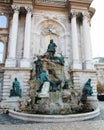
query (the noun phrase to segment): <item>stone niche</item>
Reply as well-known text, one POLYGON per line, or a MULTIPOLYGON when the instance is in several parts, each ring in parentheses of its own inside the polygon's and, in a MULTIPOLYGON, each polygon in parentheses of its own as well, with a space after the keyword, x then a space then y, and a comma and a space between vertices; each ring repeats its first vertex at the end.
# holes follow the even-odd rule
POLYGON ((44 11, 40 12, 36 10, 37 11, 33 14, 32 23, 32 33, 31 38, 32 36, 31 41, 31 57, 33 57, 35 55, 43 55, 47 50, 48 45, 50 41, 50 39, 53 39, 57 46, 56 53, 56 55, 61 52, 62 52, 63 55, 67 57, 71 54, 68 53, 70 53, 69 49, 71 48, 70 43, 70 31, 68 30, 71 30, 67 28, 69 25, 67 17, 67 15, 63 13, 63 14, 58 13, 54 12, 50 12, 50 11, 48 12, 44 11))

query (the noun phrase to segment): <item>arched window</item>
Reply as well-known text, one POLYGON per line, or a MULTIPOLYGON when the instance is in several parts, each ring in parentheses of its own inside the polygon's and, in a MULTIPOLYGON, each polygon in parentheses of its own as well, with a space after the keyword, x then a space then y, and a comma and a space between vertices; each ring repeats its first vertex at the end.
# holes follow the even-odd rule
POLYGON ((0 15, 0 28, 7 28, 7 17, 3 15, 0 15))
POLYGON ((3 63, 4 51, 4 46, 3 42, 0 42, 0 63, 3 63))

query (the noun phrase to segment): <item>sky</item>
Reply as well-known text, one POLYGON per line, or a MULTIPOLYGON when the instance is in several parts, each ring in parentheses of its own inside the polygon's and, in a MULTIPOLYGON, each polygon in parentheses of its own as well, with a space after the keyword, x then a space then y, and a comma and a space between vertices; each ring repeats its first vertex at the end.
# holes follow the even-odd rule
POLYGON ((95 57, 104 57, 104 13, 103 15, 104 9, 104 3, 103 5, 104 0, 93 0, 92 5, 91 3, 91 7, 95 8, 96 10, 96 11, 93 17, 92 16, 91 25, 91 37, 92 51, 92 55, 93 59, 95 57))

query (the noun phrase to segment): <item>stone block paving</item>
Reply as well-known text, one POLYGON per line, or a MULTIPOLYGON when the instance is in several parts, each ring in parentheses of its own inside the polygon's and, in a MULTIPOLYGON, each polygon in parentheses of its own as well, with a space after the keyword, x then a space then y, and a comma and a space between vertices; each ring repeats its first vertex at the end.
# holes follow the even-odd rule
POLYGON ((47 123, 43 124, 41 123, 35 124, 37 123, 32 124, 28 124, 24 125, 26 124, 16 125, 9 125, 11 124, 7 125, 0 125, 0 130, 104 130, 104 121, 100 120, 98 121, 92 121, 94 122, 90 121, 77 122, 63 123, 49 123, 45 124, 47 123))
POLYGON ((37 123, 29 121, 25 121, 17 119, 10 117, 6 114, 5 113, 4 115, 2 110, 0 110, 0 130, 104 130, 104 102, 99 102, 100 110, 101 110, 101 114, 97 117, 96 118, 85 121, 74 122, 60 123, 37 123))

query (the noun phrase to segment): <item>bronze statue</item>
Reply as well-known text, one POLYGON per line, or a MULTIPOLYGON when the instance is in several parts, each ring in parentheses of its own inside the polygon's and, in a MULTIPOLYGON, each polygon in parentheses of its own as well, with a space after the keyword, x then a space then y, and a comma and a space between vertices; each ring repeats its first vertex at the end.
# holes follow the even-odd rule
POLYGON ((85 83, 83 90, 83 95, 91 96, 93 94, 93 90, 91 84, 91 79, 87 79, 89 80, 85 83))
POLYGON ((88 79, 88 80, 85 84, 83 88, 82 93, 81 100, 83 104, 86 104, 87 98, 87 96, 92 96, 93 92, 93 90, 91 84, 91 79, 88 79))
POLYGON ((63 88, 64 89, 69 89, 69 83, 70 81, 69 80, 65 80, 65 82, 63 88))
POLYGON ((53 38, 52 40, 51 38, 50 43, 48 46, 47 52, 49 53, 49 57, 47 58, 52 59, 53 59, 54 55, 55 54, 57 45, 53 42, 53 38))
POLYGON ((10 91, 10 97, 14 96, 18 96, 21 97, 21 94, 20 83, 17 78, 15 78, 12 86, 13 87, 10 91))
POLYGON ((39 78, 39 76, 42 71, 42 65, 41 60, 38 56, 37 58, 39 58, 35 61, 34 62, 36 65, 36 78, 39 78))
POLYGON ((58 91, 56 90, 61 90, 61 85, 62 81, 60 80, 55 81, 51 80, 50 81, 51 91, 54 92, 58 91))
POLYGON ((59 59, 59 64, 64 65, 65 61, 63 56, 61 52, 60 57, 57 57, 58 61, 59 59))
POLYGON ((43 70, 40 74, 39 78, 40 80, 40 86, 38 90, 37 91, 37 92, 41 92, 42 87, 45 81, 48 81, 48 76, 45 70, 43 70))

